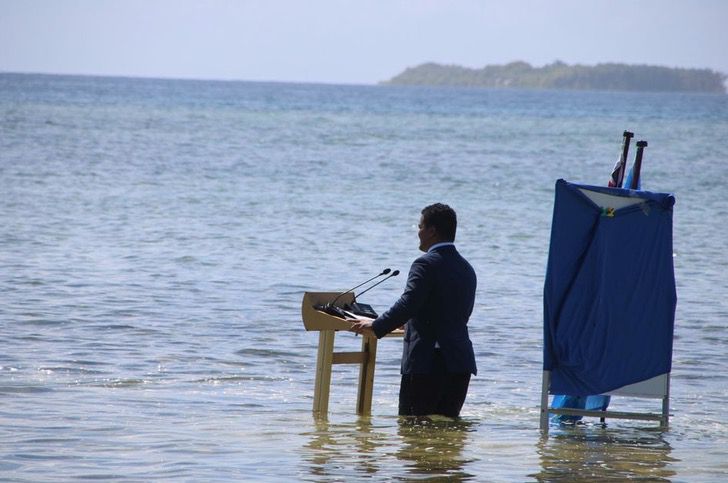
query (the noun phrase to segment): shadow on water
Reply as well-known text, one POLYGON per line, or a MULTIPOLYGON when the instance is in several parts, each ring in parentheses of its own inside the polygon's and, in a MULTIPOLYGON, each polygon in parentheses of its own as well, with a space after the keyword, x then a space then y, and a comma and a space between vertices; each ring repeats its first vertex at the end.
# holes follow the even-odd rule
POLYGON ((476 476, 465 471, 465 466, 474 460, 466 458, 463 454, 463 450, 475 428, 472 422, 461 420, 426 418, 422 419, 400 418, 399 422, 398 431, 402 443, 396 454, 397 459, 406 463, 407 474, 405 479, 412 478, 423 481, 432 480, 465 481, 474 479, 476 476))
POLYGON ((308 473, 307 478, 313 481, 339 480, 345 475, 351 478, 366 478, 393 480, 444 481, 466 481, 475 479, 475 475, 465 471, 465 466, 472 461, 463 456, 463 450, 475 428, 472 422, 461 420, 426 418, 422 419, 398 418, 396 425, 387 424, 380 426, 374 425, 369 418, 360 418, 356 423, 333 423, 323 420, 316 422, 316 430, 308 434, 308 440, 304 449, 304 458, 308 473))
POLYGON ((531 476, 540 482, 619 481, 633 480, 655 482, 670 482, 677 473, 670 467, 679 460, 671 456, 672 449, 661 430, 627 429, 612 430, 601 426, 575 425, 560 428, 538 442, 536 449, 540 459, 540 472, 531 476))

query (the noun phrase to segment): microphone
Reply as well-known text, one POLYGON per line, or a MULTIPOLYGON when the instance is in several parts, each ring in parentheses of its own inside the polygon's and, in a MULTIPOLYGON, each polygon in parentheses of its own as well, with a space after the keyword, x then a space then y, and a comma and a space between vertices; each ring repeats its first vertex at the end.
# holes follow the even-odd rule
MULTIPOLYGON (((356 302, 356 294, 354 300, 351 304, 346 305, 344 308, 349 311, 357 315, 364 316, 370 318, 375 319, 379 316, 373 309, 370 305, 356 302)), ((390 278, 398 275, 400 270, 395 270, 392 274, 358 294, 361 295, 390 278)))
POLYGON ((329 302, 325 304, 318 304, 314 305, 314 309, 323 311, 331 315, 343 318, 347 318, 346 314, 344 313, 342 309, 334 305, 337 300, 344 295, 368 283, 377 278, 390 273, 391 269, 386 267, 382 272, 350 289, 344 291, 338 294, 329 302))
POLYGON ((330 302, 326 305, 333 306, 338 299, 342 296, 347 293, 353 292, 357 288, 362 286, 381 276, 389 274, 392 270, 389 268, 385 268, 382 272, 366 281, 352 288, 340 293, 330 302))
POLYGON ((365 290, 358 294, 360 296, 378 285, 382 283, 390 278, 397 276, 400 272, 399 270, 396 270, 382 280, 374 284, 365 290))

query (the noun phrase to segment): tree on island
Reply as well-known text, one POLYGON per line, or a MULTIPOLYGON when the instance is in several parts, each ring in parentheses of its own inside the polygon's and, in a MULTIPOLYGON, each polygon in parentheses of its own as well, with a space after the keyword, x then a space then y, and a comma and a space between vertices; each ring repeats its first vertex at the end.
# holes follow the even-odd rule
POLYGON ((579 65, 569 65, 560 61, 540 67, 534 67, 525 62, 517 61, 502 65, 488 65, 480 69, 473 69, 455 65, 445 65, 434 63, 426 63, 406 70, 382 84, 402 85, 461 86, 511 88, 529 88, 585 90, 649 91, 725 93, 727 75, 708 69, 691 69, 644 65, 631 65, 615 63, 604 63, 593 66, 579 65))

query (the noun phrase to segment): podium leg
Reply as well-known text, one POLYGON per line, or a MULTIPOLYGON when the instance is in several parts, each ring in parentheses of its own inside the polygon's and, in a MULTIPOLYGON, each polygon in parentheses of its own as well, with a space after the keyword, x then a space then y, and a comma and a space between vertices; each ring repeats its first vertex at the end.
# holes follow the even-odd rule
POLYGON ((377 345, 377 337, 363 337, 362 342, 362 353, 364 353, 364 358, 360 366, 359 384, 358 388, 357 407, 357 415, 371 415, 374 375, 377 345))
POLYGON ((335 330, 322 330, 319 334, 319 339, 316 374, 314 393, 313 411, 317 416, 326 417, 328 410, 329 395, 331 380, 333 351, 335 334, 335 330))

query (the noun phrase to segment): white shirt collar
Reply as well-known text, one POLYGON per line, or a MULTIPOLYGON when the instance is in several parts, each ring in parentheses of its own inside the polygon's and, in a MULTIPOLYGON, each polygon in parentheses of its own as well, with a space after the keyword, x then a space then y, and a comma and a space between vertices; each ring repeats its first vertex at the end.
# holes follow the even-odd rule
POLYGON ((429 252, 437 248, 445 246, 454 246, 454 242, 441 242, 433 245, 428 249, 428 253, 429 252))

